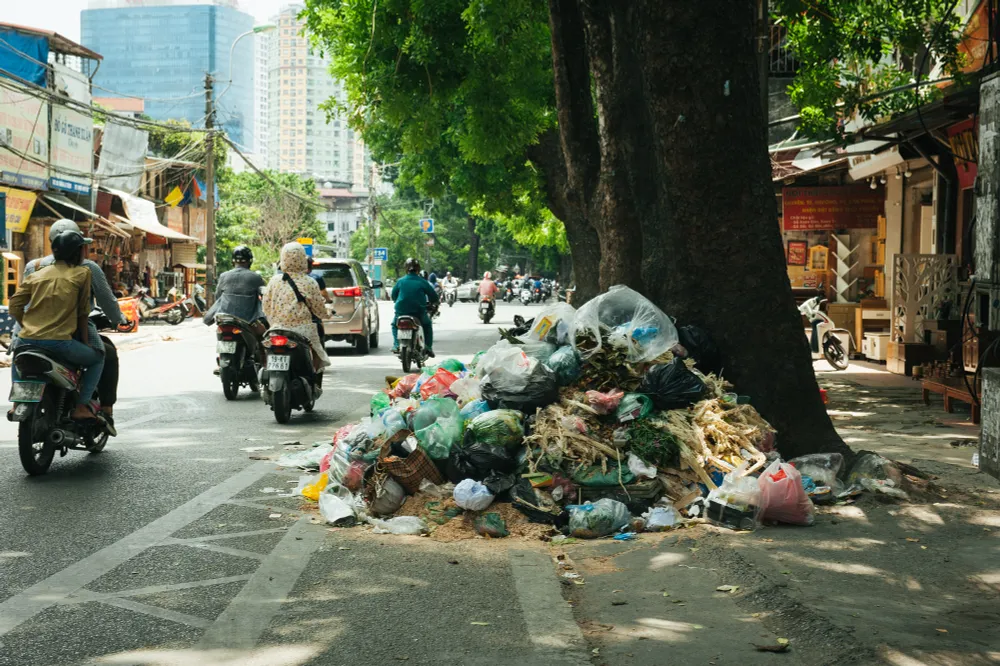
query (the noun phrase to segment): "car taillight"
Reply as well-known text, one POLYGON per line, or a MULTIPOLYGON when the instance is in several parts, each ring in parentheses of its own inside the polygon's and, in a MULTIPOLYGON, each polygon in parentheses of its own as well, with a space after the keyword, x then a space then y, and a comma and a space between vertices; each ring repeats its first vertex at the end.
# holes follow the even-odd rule
POLYGON ((337 288, 333 289, 334 295, 338 297, 353 297, 357 298, 362 296, 362 291, 361 287, 355 286, 356 287, 344 288, 337 288))

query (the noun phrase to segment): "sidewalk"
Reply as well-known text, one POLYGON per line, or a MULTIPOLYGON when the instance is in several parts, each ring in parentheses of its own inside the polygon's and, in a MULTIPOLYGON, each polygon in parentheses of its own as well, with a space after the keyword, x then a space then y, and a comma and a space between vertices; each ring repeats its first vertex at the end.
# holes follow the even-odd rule
POLYGON ((167 341, 167 342, 186 339, 196 336, 206 328, 200 317, 192 319, 188 319, 177 325, 170 325, 163 322, 144 323, 139 325, 138 330, 133 333, 121 333, 113 331, 105 331, 100 334, 109 338, 120 351, 127 351, 147 346, 151 344, 167 341))

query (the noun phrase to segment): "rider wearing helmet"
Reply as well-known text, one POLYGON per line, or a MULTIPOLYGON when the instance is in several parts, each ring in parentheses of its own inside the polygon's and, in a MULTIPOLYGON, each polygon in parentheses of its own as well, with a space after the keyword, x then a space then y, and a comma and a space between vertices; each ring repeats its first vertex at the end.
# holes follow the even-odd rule
POLYGON ((220 275, 216 288, 216 301, 204 316, 205 325, 214 324, 216 314, 225 314, 233 316, 252 324, 255 333, 260 336, 267 329, 266 322, 262 322, 263 316, 260 303, 261 289, 267 285, 262 277, 251 269, 253 254, 250 248, 242 244, 233 249, 232 256, 234 268, 220 275))
POLYGON ((480 283, 479 290, 480 301, 485 300, 494 300, 496 292, 500 289, 492 279, 491 273, 488 270, 484 275, 482 282, 480 283))
POLYGON ((430 357, 434 357, 432 321, 427 311, 428 303, 435 304, 439 302, 439 298, 436 292, 429 282, 420 275, 420 264, 415 258, 408 258, 405 263, 406 275, 398 280, 392 290, 391 297, 395 304, 395 315, 392 323, 393 345, 393 353, 397 352, 399 347, 396 321, 400 315, 418 318, 421 322, 425 338, 426 352, 430 357))
MULTIPOLYGON (((89 406, 99 383, 104 363, 103 346, 100 351, 90 345, 91 271, 82 266, 84 245, 91 243, 92 239, 84 237, 80 231, 67 228, 57 232, 52 240, 54 263, 35 271, 26 278, 10 301, 10 313, 21 327, 19 344, 27 344, 44 349, 66 362, 84 370, 77 403, 71 418, 78 420, 92 419, 94 415, 89 406)), ((13 367, 13 379, 17 378, 16 363, 13 367)))
MULTIPOLYGON (((88 320, 88 335, 89 345, 96 351, 104 356, 104 363, 97 389, 104 418, 111 425, 110 432, 116 434, 113 427, 113 407, 117 400, 117 390, 119 375, 119 361, 116 347, 109 338, 99 335, 96 326, 88 320)), ((121 313, 117 299, 101 266, 89 259, 83 259, 81 265, 89 270, 91 275, 91 293, 97 307, 101 309, 110 322, 114 323, 119 331, 128 332, 134 329, 135 323, 130 321, 121 313)), ((49 231, 50 244, 64 231, 73 231, 83 235, 78 225, 73 220, 61 219, 53 223, 49 231)), ((28 262, 25 268, 22 280, 56 262, 55 255, 51 255, 28 262)), ((13 335, 19 335, 16 327, 13 335)))
POLYGON ((454 277, 449 270, 443 280, 443 287, 446 289, 456 289, 459 285, 459 281, 454 277))

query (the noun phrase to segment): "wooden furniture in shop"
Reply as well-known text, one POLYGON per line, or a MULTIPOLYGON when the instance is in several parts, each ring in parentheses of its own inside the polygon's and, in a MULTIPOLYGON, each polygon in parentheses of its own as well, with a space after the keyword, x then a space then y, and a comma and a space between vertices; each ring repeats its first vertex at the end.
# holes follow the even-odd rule
POLYGON ((973 397, 964 379, 960 378, 949 378, 945 379, 925 379, 921 381, 923 403, 930 405, 929 395, 933 393, 942 395, 944 400, 944 408, 947 413, 953 413, 952 401, 956 400, 970 404, 972 409, 972 419, 974 424, 980 424, 980 412, 979 399, 981 390, 979 386, 975 387, 977 395, 973 397))
POLYGON ((891 315, 886 299, 862 299, 855 313, 854 332, 856 341, 863 340, 865 332, 887 332, 891 327, 891 315))

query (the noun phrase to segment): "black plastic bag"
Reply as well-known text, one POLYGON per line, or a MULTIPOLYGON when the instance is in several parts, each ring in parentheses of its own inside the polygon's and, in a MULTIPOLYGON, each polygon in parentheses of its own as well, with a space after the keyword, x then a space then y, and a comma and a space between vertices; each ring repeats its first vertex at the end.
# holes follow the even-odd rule
POLYGON ((531 414, 538 408, 544 407, 557 401, 559 396, 558 391, 559 387, 555 373, 543 363, 537 363, 527 379, 527 385, 521 390, 507 390, 501 385, 496 385, 488 376, 481 382, 480 387, 482 397, 490 405, 491 409, 512 409, 531 414))
POLYGON ((696 368, 705 374, 720 374, 722 370, 722 364, 721 355, 717 346, 710 336, 702 329, 693 325, 678 327, 679 342, 687 351, 688 355, 696 361, 696 368))
POLYGON ((698 401, 702 398, 706 391, 705 385, 699 377, 689 370, 682 359, 676 357, 671 363, 653 366, 648 369, 639 388, 639 392, 649 395, 652 399, 657 409, 663 410, 680 409, 685 408, 698 401))
POLYGON ((499 498, 509 491, 518 481, 518 476, 514 473, 505 474, 494 470, 488 475, 482 481, 492 495, 499 498))
POLYGON ((509 491, 512 505, 532 522, 547 524, 551 524, 559 528, 567 526, 569 522, 569 513, 557 505, 549 498, 542 496, 531 484, 528 479, 520 479, 509 491))
POLYGON ((453 446, 448 459, 447 476, 453 483, 458 483, 465 479, 470 479, 481 481, 486 478, 493 472, 508 474, 514 472, 517 466, 516 453, 509 451, 503 447, 473 441, 467 437, 465 443, 453 446))

